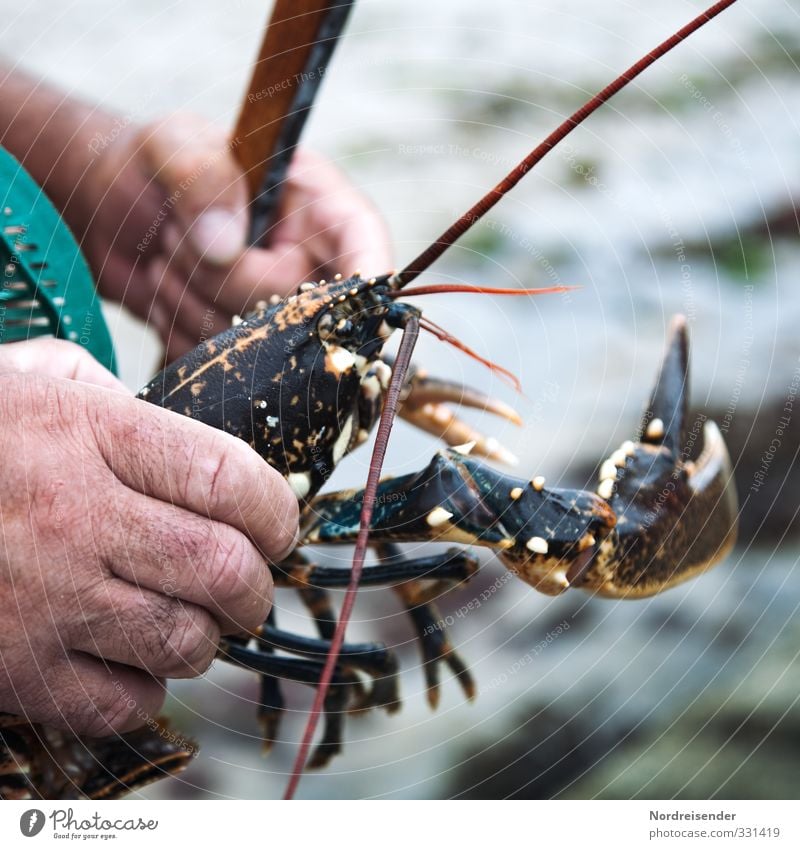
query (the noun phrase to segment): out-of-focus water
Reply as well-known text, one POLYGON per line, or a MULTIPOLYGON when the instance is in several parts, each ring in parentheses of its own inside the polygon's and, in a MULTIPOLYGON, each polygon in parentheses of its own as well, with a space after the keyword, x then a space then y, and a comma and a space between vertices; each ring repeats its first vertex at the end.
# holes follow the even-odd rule
MULTIPOLYGON (((747 475, 774 438, 773 410, 785 405, 798 362, 800 241, 791 213, 800 169, 799 10, 789 2, 754 0, 728 11, 594 116, 425 276, 431 281, 461 280, 497 286, 579 284, 576 293, 532 300, 429 298, 426 314, 521 376, 525 394, 518 398, 472 362, 426 338, 416 357, 432 369, 490 389, 516 405, 528 423, 521 431, 483 420, 520 456, 525 471, 589 485, 585 471, 631 433, 657 367, 666 326, 674 311, 686 312, 693 338, 693 401, 745 431, 736 460, 747 475)), ((348 723, 349 751, 327 772, 304 783, 307 796, 438 796, 459 792, 489 795, 563 791, 575 795, 758 795, 766 763, 780 776, 772 795, 798 793, 797 775, 784 780, 781 746, 763 742, 797 726, 797 564, 794 549, 770 537, 757 548, 744 548, 713 573, 659 598, 636 604, 613 604, 580 597, 550 601, 516 582, 504 583, 480 609, 456 621, 452 636, 474 668, 482 695, 466 706, 449 680, 438 715, 428 712, 414 645, 403 645, 405 707, 399 718, 376 715, 348 723), (522 659, 562 622, 574 624, 523 664, 522 659), (744 720, 755 726, 752 736, 727 734, 744 720)), ((495 4, 360 0, 307 132, 307 142, 335 159, 375 202, 390 224, 399 264, 417 253, 584 98, 701 9, 695 1, 648 4, 500 0, 495 4)), ((258 1, 38 3, 4 3, 3 53, 49 79, 135 122, 185 108, 231 125, 268 10, 258 1)), ((276 796, 294 749, 287 742, 261 761, 250 706, 254 683, 234 670, 217 670, 206 680, 175 685, 171 712, 205 742, 200 758, 183 781, 157 787, 150 795, 276 796)), ((113 319, 124 376, 134 386, 148 378, 157 359, 156 338, 123 316, 113 319)), ((352 634, 409 642, 409 631, 388 594, 365 591, 352 634)), ((420 468, 433 451, 430 440, 400 426, 387 465, 397 471, 420 468)), ((747 502, 757 517, 798 507, 794 488, 775 486, 772 503, 747 502)), ((494 563, 450 603, 454 611, 480 594, 503 572, 494 563)), ((368 457, 363 450, 344 464, 337 479, 344 486, 363 482, 368 457)), ((279 598, 283 626, 306 626, 292 600, 279 598)), ((785 476, 797 447, 787 443, 770 474, 785 476)), ((288 716, 282 736, 297 741, 303 715, 288 716)), ((308 694, 292 692, 292 707, 305 706, 308 694)))

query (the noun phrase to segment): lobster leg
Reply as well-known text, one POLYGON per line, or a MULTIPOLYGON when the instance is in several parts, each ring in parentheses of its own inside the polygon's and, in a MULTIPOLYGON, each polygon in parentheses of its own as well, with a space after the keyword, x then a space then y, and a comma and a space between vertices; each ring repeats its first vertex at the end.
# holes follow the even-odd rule
MULTIPOLYGON (((453 548, 442 554, 373 565, 365 568, 361 582, 361 586, 393 585, 416 579, 432 579, 459 582, 469 579, 477 570, 478 564, 475 557, 460 549, 453 548)), ((272 568, 276 586, 293 587, 303 590, 347 587, 351 570, 345 568, 320 566, 309 562, 296 551, 290 560, 272 568)), ((321 621, 333 616, 332 611, 323 604, 319 608, 314 601, 313 615, 319 615, 321 621)), ((343 542, 353 542, 350 538, 339 540, 343 542)), ((317 627, 329 627, 318 622, 317 627)), ((320 598, 311 594, 308 599, 320 598)), ((320 631, 320 635, 327 638, 327 634, 320 631)))
MULTIPOLYGON (((324 662, 299 658, 292 658, 258 652, 227 640, 222 640, 219 656, 223 659, 251 671, 317 687, 322 673, 324 662)), ((324 767, 341 749, 344 717, 357 680, 355 673, 337 666, 325 704, 325 731, 309 764, 313 768, 324 767)))
MULTIPOLYGON (((394 654, 385 646, 379 643, 368 643, 364 644, 344 644, 340 656, 340 665, 343 670, 364 672, 370 676, 373 682, 372 690, 368 693, 359 692, 359 687, 354 688, 360 697, 353 709, 360 710, 375 707, 383 707, 390 713, 395 712, 400 706, 397 676, 398 665, 394 654)), ((330 640, 310 638, 289 633, 265 625, 259 638, 259 645, 267 645, 272 651, 276 649, 311 658, 324 660, 330 647, 330 640)), ((356 679, 357 685, 361 684, 360 680, 356 679)))
MULTIPOLYGON (((259 687, 260 693, 257 714, 258 720, 262 730, 262 751, 265 755, 270 751, 277 736, 285 705, 279 681, 275 676, 263 673, 259 677, 259 687)), ((258 643, 259 650, 271 654, 274 649, 259 638, 258 643)), ((270 611, 267 623, 276 626, 276 616, 274 606, 270 611)))
POLYGON ((493 437, 487 437, 459 418, 449 405, 454 404, 491 413, 507 420, 518 426, 522 426, 522 420, 512 407, 475 389, 457 382, 431 377, 424 371, 412 367, 408 376, 399 414, 401 418, 442 440, 451 447, 470 444, 473 454, 510 465, 517 465, 517 458, 493 437))
MULTIPOLYGON (((395 586, 395 591, 403 603, 415 628, 421 650, 429 705, 435 709, 439 702, 440 664, 445 662, 457 678, 467 698, 473 700, 475 693, 474 681, 466 666, 452 646, 447 636, 444 620, 434 602, 436 597, 452 588, 453 580, 440 578, 434 581, 413 579, 395 586)), ((375 547, 383 560, 402 558, 402 554, 397 546, 390 543, 384 543, 375 547)))
POLYGON ((298 594, 313 620, 318 634, 323 640, 332 640, 336 625, 336 616, 329 593, 323 588, 316 586, 300 586, 298 590, 298 594))
MULTIPOLYGON (((362 585, 395 585, 395 589, 409 613, 419 639, 424 660, 429 702, 434 706, 438 701, 439 664, 444 661, 457 676, 468 698, 473 698, 474 686, 468 671, 448 641, 439 615, 432 600, 458 583, 468 580, 478 568, 477 559, 462 550, 453 548, 442 554, 410 559, 404 557, 395 546, 384 544, 375 548, 382 562, 365 568, 362 585)), ((311 613, 322 640, 314 641, 265 628, 259 642, 271 649, 278 648, 294 653, 324 655, 337 620, 328 595, 323 588, 342 588, 347 585, 350 575, 349 569, 319 566, 308 562, 302 554, 295 552, 289 560, 274 568, 276 585, 296 587, 311 613)), ((363 700, 352 709, 357 710, 380 706, 391 712, 400 706, 394 675, 396 670, 393 655, 390 670, 388 657, 375 665, 368 656, 357 657, 359 669, 372 677, 373 687, 363 700)), ((340 664, 345 668, 351 665, 349 647, 344 647, 340 664)))

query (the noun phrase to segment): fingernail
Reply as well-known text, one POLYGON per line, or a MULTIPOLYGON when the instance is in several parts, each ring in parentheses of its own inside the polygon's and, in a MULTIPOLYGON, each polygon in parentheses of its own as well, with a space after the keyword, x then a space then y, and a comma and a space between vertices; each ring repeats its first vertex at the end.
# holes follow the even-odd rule
POLYGON ((206 261, 219 264, 228 264, 234 261, 245 247, 245 219, 243 215, 236 215, 224 209, 211 209, 199 216, 190 229, 189 235, 193 245, 206 261))

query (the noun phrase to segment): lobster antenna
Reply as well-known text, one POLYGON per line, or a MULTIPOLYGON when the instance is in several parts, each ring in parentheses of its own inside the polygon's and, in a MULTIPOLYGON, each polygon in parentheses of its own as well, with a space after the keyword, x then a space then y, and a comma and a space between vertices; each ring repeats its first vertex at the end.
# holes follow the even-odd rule
POLYGON ((391 291, 388 297, 395 298, 403 296, 409 296, 450 293, 461 293, 488 294, 508 296, 536 295, 565 293, 582 287, 574 285, 560 285, 527 289, 486 287, 467 284, 442 284, 416 287, 404 293, 397 291, 391 291))
POLYGON ((507 369, 481 355, 455 337, 443 328, 423 316, 421 320, 421 327, 428 332, 432 333, 436 338, 451 345, 471 358, 485 366, 493 373, 498 375, 518 393, 522 393, 522 386, 517 376, 507 369))
POLYGON ((434 242, 402 270, 391 277, 393 288, 401 289, 424 271, 456 241, 476 223, 551 150, 589 116, 651 65, 732 4, 737 0, 721 0, 714 4, 634 64, 593 97, 562 123, 533 150, 502 180, 465 213, 434 242))
POLYGON ((369 538, 369 530, 379 482, 389 438, 399 405, 401 392, 411 361, 411 357, 419 335, 419 318, 409 313, 403 328, 403 333, 380 419, 365 489, 350 579, 337 624, 301 742, 284 795, 285 800, 293 799, 305 766, 310 748, 345 636, 345 632, 351 616, 364 564, 369 538))

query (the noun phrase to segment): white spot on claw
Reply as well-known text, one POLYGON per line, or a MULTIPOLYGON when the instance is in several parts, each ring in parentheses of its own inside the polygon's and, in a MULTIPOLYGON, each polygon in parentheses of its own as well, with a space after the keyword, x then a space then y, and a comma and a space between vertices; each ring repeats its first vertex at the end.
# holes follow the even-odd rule
POLYGON ((599 473, 599 481, 616 480, 617 471, 617 467, 612 458, 609 458, 602 463, 599 473))
POLYGON ((444 508, 439 506, 431 510, 426 519, 428 525, 433 528, 437 527, 443 524, 453 517, 453 513, 449 512, 444 508))
POLYGON ((518 500, 522 496, 523 492, 522 488, 518 487, 514 487, 510 492, 510 498, 513 500, 518 500))
POLYGON ((311 484, 310 475, 307 473, 291 473, 287 475, 287 482, 298 499, 304 498, 310 490, 311 484))
POLYGON ((532 481, 532 487, 537 491, 542 491, 544 487, 546 482, 545 477, 540 475, 533 478, 532 481))
POLYGON ((623 468, 625 465, 627 456, 625 451, 620 448, 615 451, 611 454, 610 459, 616 467, 623 468))
POLYGON ((614 490, 615 480, 608 478, 600 482, 597 492, 603 498, 607 500, 611 498, 614 490))
POLYGON ((549 547, 547 542, 544 538, 537 536, 533 536, 526 542, 526 546, 531 552, 544 555, 548 553, 549 547))
POLYGON ((646 431, 646 436, 650 439, 659 439, 664 436, 665 430, 663 421, 659 418, 654 418, 648 425, 646 431))

